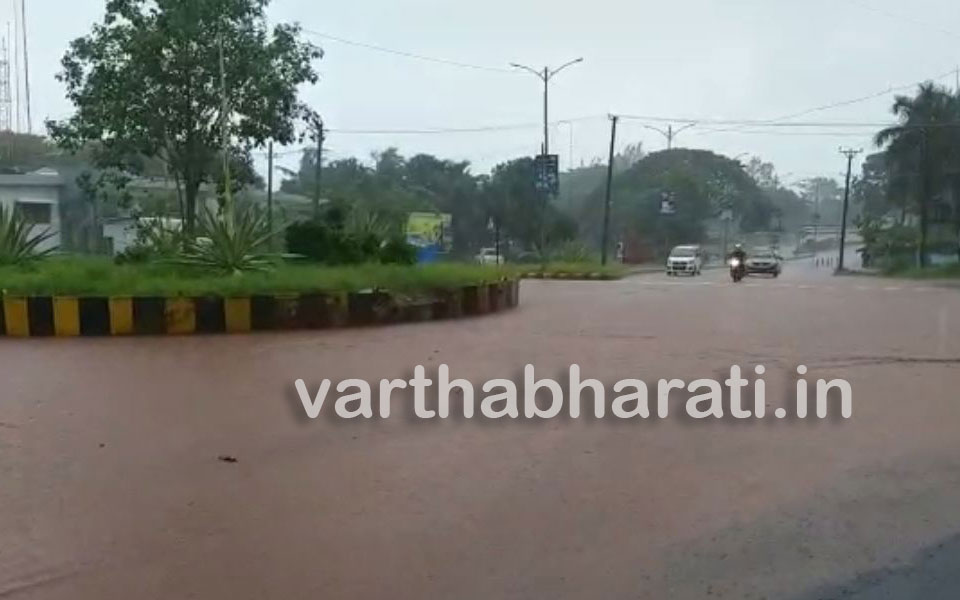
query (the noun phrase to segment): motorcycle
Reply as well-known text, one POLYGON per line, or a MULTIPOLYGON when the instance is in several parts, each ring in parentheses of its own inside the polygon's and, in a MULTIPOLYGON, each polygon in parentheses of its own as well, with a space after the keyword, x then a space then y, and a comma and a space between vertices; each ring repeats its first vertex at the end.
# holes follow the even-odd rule
POLYGON ((739 283, 744 277, 746 273, 744 263, 738 258, 734 258, 730 260, 730 274, 732 279, 735 283, 739 283))

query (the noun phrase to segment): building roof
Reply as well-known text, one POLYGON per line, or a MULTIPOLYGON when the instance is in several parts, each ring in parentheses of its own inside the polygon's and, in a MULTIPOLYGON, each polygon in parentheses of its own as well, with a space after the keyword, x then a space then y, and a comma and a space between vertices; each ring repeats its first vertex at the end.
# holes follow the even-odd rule
POLYGON ((57 172, 50 170, 44 170, 39 172, 16 174, 0 173, 0 187, 23 187, 27 186, 38 187, 62 187, 66 184, 61 176, 57 172))

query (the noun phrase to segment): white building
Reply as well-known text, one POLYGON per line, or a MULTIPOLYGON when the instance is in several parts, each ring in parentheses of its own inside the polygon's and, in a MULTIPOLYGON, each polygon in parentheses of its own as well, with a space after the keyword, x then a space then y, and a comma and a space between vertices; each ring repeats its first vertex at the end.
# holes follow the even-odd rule
POLYGON ((156 224, 170 231, 179 231, 182 227, 181 219, 171 218, 149 217, 118 217, 106 219, 103 225, 103 236, 106 241, 108 250, 113 255, 123 253, 138 241, 138 230, 140 224, 156 224))
POLYGON ((38 249, 43 250, 59 247, 61 243, 61 224, 60 203, 65 183, 57 172, 49 169, 43 169, 35 172, 22 174, 0 174, 0 202, 5 208, 18 210, 32 225, 32 235, 39 235, 46 231, 54 234, 51 238, 42 243, 38 249))

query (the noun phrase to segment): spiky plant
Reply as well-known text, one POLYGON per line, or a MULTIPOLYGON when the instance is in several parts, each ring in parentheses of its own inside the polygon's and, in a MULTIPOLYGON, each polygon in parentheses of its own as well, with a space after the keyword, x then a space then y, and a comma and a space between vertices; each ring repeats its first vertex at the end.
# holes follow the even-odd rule
POLYGON ((43 258, 54 252, 56 248, 40 249, 40 246, 56 235, 48 228, 35 234, 33 225, 18 211, 13 208, 8 208, 0 204, 0 265, 6 266, 13 265, 23 265, 43 258))
POLYGON ((274 234, 270 229, 268 220, 262 212, 251 206, 245 209, 233 211, 223 216, 219 216, 209 209, 205 209, 200 215, 197 239, 189 243, 178 262, 184 264, 222 273, 235 274, 253 271, 270 271, 280 256, 266 252, 270 240, 274 234))

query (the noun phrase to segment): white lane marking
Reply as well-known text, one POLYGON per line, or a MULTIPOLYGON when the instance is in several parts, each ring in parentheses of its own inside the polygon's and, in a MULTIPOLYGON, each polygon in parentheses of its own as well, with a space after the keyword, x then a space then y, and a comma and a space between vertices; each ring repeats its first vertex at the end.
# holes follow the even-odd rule
POLYGON ((898 291, 902 289, 901 287, 891 286, 887 287, 883 287, 884 291, 898 291))

